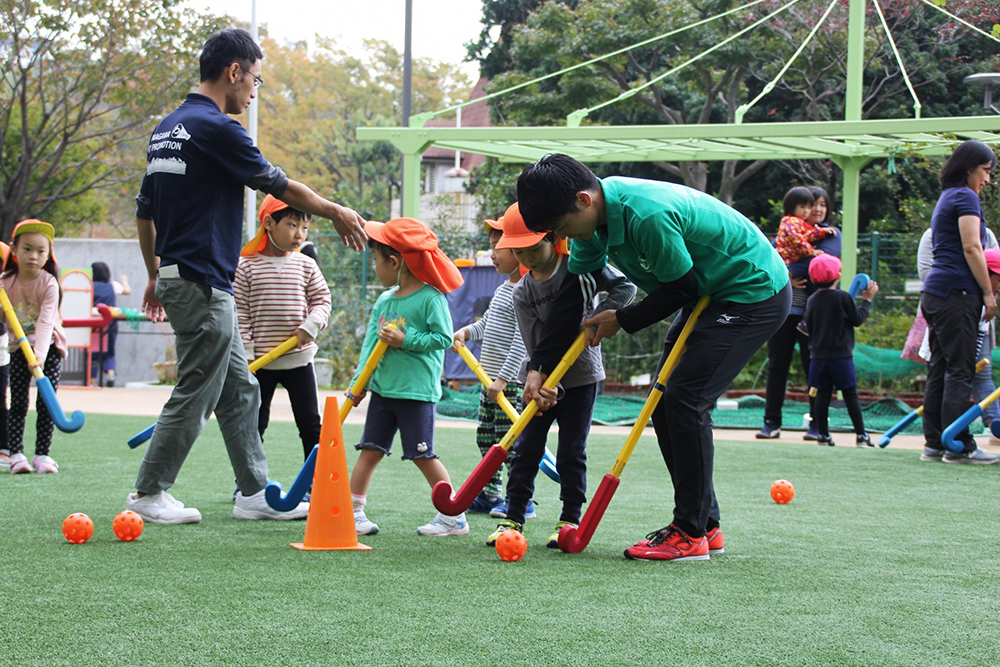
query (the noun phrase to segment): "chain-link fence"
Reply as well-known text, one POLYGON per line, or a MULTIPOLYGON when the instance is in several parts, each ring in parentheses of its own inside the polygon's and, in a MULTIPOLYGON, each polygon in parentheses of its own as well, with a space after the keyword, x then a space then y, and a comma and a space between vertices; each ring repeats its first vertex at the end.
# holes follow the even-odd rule
MULTIPOLYGON (((333 304, 329 327, 319 337, 320 357, 328 359, 333 369, 334 385, 344 384, 350 379, 356 366, 370 308, 384 288, 377 281, 371 263, 370 250, 360 253, 345 248, 336 233, 320 226, 309 236, 318 248, 319 264, 331 289, 333 304)), ((918 305, 920 286, 916 266, 916 254, 920 233, 875 233, 858 235, 857 271, 866 273, 879 282, 880 290, 868 322, 858 331, 858 340, 885 349, 900 349, 918 305)), ((614 384, 649 383, 643 376, 654 373, 662 348, 662 342, 670 323, 662 322, 634 335, 619 335, 603 344, 607 381, 614 384)), ((751 386, 766 355, 762 351, 748 366, 736 383, 751 386)))

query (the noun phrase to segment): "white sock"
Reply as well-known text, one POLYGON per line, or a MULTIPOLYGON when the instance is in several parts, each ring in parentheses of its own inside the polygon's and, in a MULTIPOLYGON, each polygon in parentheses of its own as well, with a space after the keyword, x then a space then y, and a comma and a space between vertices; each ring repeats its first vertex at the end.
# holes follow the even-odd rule
POLYGON ((353 509, 363 509, 366 503, 367 495, 357 495, 352 493, 351 496, 353 509))

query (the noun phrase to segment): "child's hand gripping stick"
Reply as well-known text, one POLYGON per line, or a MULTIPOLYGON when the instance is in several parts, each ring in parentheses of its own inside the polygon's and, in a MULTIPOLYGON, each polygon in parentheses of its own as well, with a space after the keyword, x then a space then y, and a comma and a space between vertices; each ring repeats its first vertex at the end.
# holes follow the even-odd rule
MULTIPOLYGON (((292 336, 261 357, 249 363, 249 371, 253 373, 270 363, 270 362, 296 347, 298 340, 296 336, 292 336)), ((155 423, 131 437, 128 441, 129 447, 134 449, 150 439, 155 429, 155 423)))
MULTIPOLYGON (((439 481, 432 490, 432 499, 435 506, 442 513, 448 515, 456 515, 465 511, 501 466, 506 458, 509 451, 522 431, 538 411, 539 407, 536 401, 532 400, 511 427, 500 443, 491 447, 462 486, 453 497, 451 485, 445 481, 439 481)), ((582 352, 586 345, 586 335, 582 331, 542 386, 548 388, 554 388, 582 352)))
MULTIPOLYGON (((457 349, 459 354, 483 385, 488 388, 492 385, 492 380, 466 345, 459 345, 457 349)), ((539 465, 539 469, 558 484, 561 480, 555 465, 555 458, 547 447, 543 458, 539 465)), ((520 415, 502 392, 497 397, 498 403, 512 422, 516 422, 520 415)))
MULTIPOLYGON (((885 432, 878 442, 879 447, 884 448, 888 445, 893 437, 898 434, 905 428, 914 422, 923 412, 923 407, 922 405, 917 408, 905 416, 898 422, 885 432)), ((990 364, 989 359, 983 358, 977 363, 976 368, 977 373, 990 364)), ((1000 421, 996 425, 1000 430, 1000 421)), ((991 429, 993 428, 991 423, 991 429)))
POLYGON ((76 432, 84 425, 85 419, 84 413, 80 411, 74 411, 68 418, 63 411, 51 382, 43 373, 31 347, 18 320, 13 307, 5 290, 0 289, 0 303, 8 323, 12 330, 36 381, 37 394, 42 400, 54 423, 61 431, 69 433, 76 432))
POLYGON ((963 443, 954 439, 963 431, 977 418, 984 414, 986 406, 1000 398, 1000 389, 997 389, 980 402, 969 409, 942 432, 941 439, 942 445, 950 452, 957 453, 963 451, 963 443))
POLYGON ((700 314, 709 304, 710 296, 705 295, 700 298, 685 324, 667 358, 628 437, 609 474, 605 474, 598 489, 592 498, 578 528, 567 524, 560 530, 558 541, 559 548, 565 553, 578 553, 585 549, 593 535, 620 482, 620 476, 628 460, 659 401, 665 389, 666 382, 676 366, 686 346, 686 341, 694 327, 700 314))
MULTIPOLYGON (((289 511, 296 508, 312 485, 315 468, 318 445, 313 448, 287 493, 282 494, 282 485, 276 481, 270 481, 265 488, 265 499, 269 506, 278 511, 289 511)), ((348 398, 351 399, 364 390, 387 348, 387 343, 378 340, 369 356, 357 380, 348 391, 348 398)), ((354 400, 346 400, 340 407, 339 418, 342 425, 354 406, 354 400)))

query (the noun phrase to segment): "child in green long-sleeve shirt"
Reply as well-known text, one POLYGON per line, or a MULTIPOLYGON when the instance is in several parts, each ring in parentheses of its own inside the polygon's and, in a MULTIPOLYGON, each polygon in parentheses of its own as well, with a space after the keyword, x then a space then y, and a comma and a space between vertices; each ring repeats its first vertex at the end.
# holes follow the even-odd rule
MULTIPOLYGON (((435 406, 441 395, 440 385, 445 351, 452 345, 452 321, 444 292, 451 292, 464 282, 456 266, 437 246, 436 236, 423 222, 407 218, 397 218, 386 223, 366 222, 376 275, 384 287, 392 287, 380 296, 372 310, 360 358, 366 360, 379 339, 389 345, 364 392, 351 397, 357 406, 370 390, 372 394, 362 439, 355 447, 361 452, 351 475, 350 483, 357 534, 374 535, 380 528, 366 517, 367 492, 377 465, 389 454, 397 431, 401 434, 402 460, 413 460, 432 487, 439 481, 451 482, 448 473, 433 449, 435 406)), ((462 535, 470 531, 464 515, 448 516, 439 513, 431 521, 417 529, 418 534, 428 536, 462 535)))

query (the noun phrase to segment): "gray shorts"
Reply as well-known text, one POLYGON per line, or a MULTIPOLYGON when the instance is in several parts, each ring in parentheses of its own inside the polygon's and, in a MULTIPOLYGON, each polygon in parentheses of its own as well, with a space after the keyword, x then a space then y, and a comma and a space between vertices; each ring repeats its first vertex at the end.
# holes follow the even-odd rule
POLYGON ((390 454, 393 441, 397 430, 400 434, 403 451, 402 460, 410 460, 418 458, 438 458, 433 448, 435 413, 435 403, 415 400, 386 398, 374 392, 371 392, 364 431, 361 442, 356 445, 356 449, 381 451, 386 455, 390 454))

